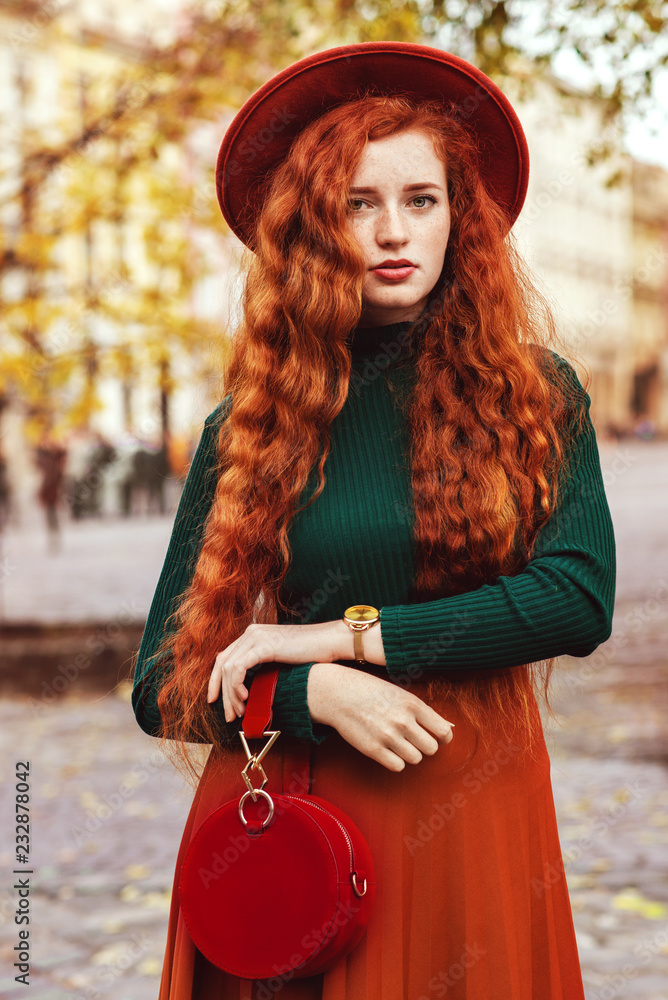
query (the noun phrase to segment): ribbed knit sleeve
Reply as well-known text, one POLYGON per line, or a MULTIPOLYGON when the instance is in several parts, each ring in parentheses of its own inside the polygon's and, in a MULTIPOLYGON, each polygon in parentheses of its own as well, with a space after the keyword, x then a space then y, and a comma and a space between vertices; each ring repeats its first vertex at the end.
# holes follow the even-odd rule
POLYGON ((502 576, 494 583, 464 594, 418 604, 385 606, 380 609, 380 626, 388 674, 396 678, 410 669, 410 677, 417 677, 421 672, 515 666, 563 654, 586 656, 611 635, 615 587, 615 549, 612 523, 605 494, 595 433, 589 415, 590 401, 570 365, 562 361, 562 369, 585 411, 581 429, 573 435, 561 476, 558 503, 551 518, 539 533, 532 558, 525 569, 514 577, 502 576))
MULTIPOLYGON (((161 720, 157 705, 157 698, 161 682, 172 664, 163 661, 159 670, 151 672, 152 657, 164 638, 169 617, 176 609, 180 598, 192 579, 202 545, 206 519, 214 499, 217 479, 217 444, 220 422, 229 412, 231 401, 229 395, 207 418, 181 494, 165 559, 152 601, 137 657, 132 694, 132 703, 138 725, 150 735, 157 735, 161 720)), ((331 732, 330 728, 311 721, 306 705, 306 686, 310 664, 288 666, 280 671, 275 695, 272 724, 284 733, 319 743, 331 732), (296 692, 300 685, 304 688, 299 696, 296 692)), ((230 724, 225 721, 222 697, 215 703, 221 729, 231 737, 239 731, 243 720, 238 718, 230 724)), ((252 673, 246 677, 246 686, 251 689, 252 673)))

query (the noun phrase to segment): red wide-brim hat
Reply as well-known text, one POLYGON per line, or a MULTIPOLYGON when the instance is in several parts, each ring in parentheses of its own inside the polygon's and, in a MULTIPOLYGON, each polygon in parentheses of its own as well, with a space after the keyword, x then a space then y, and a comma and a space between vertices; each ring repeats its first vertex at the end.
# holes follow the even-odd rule
POLYGON ((508 230, 513 225, 524 203, 528 184, 529 158, 526 136, 511 103, 494 82, 472 64, 448 52, 420 44, 384 41, 353 44, 327 49, 296 62, 272 77, 247 100, 227 129, 219 151, 216 168, 216 189, 222 213, 233 232, 246 244, 252 247, 255 223, 261 209, 267 175, 285 157, 294 138, 308 124, 333 107, 367 93, 375 95, 404 95, 420 101, 435 100, 443 102, 474 134, 479 149, 481 177, 491 197, 502 206, 508 217, 508 230))

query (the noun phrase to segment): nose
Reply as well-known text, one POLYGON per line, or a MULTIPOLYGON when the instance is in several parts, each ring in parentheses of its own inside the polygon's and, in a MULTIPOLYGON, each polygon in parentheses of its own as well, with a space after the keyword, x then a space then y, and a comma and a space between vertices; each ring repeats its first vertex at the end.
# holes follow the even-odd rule
POLYGON ((387 206, 379 215, 377 219, 376 234, 377 243, 382 246, 387 245, 397 246, 405 244, 408 240, 408 232, 406 222, 399 208, 395 206, 387 206))

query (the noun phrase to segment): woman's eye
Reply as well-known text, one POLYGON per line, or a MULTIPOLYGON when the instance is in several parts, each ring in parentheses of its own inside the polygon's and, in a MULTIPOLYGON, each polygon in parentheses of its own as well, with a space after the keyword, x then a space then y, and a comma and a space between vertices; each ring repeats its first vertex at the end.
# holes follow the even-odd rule
MULTIPOLYGON (((436 200, 433 196, 427 195, 419 195, 411 199, 411 204, 420 209, 428 206, 430 203, 435 204, 436 200)), ((353 212, 357 212, 364 206, 365 202, 362 198, 350 198, 348 203, 349 207, 353 212)))
POLYGON ((435 203, 436 199, 429 195, 420 195, 422 196, 417 196, 413 199, 413 203, 418 202, 422 202, 423 204, 417 205, 416 207, 420 208, 424 207, 424 204, 428 202, 435 203))

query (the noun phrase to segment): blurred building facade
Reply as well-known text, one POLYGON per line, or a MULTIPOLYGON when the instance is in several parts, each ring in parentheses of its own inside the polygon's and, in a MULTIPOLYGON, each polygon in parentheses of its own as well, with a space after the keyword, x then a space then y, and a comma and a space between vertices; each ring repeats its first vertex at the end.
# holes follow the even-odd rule
POLYGON ((657 431, 668 433, 668 373, 666 354, 668 347, 668 173, 661 167, 639 163, 627 154, 619 153, 589 165, 588 158, 600 154, 615 137, 613 127, 603 123, 598 103, 558 80, 540 83, 533 97, 515 104, 530 145, 531 169, 526 201, 514 230, 521 248, 552 303, 566 346, 582 359, 591 372, 592 415, 599 431, 615 434, 633 430, 641 420, 649 420, 657 431), (569 101, 565 107, 557 91, 569 101))
MULTIPOLYGON (((137 184, 114 219, 106 207, 81 226, 76 199, 67 193, 82 163, 95 169, 96 145, 113 141, 103 134, 46 173, 34 199, 20 194, 31 152, 43 145, 55 147, 80 133, 90 107, 113 107, 114 82, 146 64, 158 43, 167 44, 180 26, 177 0, 166 30, 153 31, 158 13, 165 14, 165 3, 132 4, 129 0, 110 0, 99 5, 53 0, 38 4, 0 0, 0 166, 2 243, 5 251, 0 279, 0 336, 12 370, 12 352, 27 300, 36 305, 22 335, 54 353, 85 352, 84 380, 88 377, 97 400, 90 422, 91 443, 100 432, 124 454, 136 444, 155 450, 164 442, 165 410, 169 407, 170 453, 176 456, 175 472, 192 445, 204 417, 220 401, 215 379, 200 378, 207 358, 189 356, 186 344, 166 349, 162 363, 154 346, 152 363, 132 366, 124 377, 119 361, 139 334, 132 291, 157 284, 146 242, 151 236, 151 213, 159 212, 137 184), (48 267, 13 266, 13 247, 36 247, 45 230, 38 217, 39 198, 44 196, 61 216, 48 267), (110 304, 106 314, 127 310, 127 317, 112 323, 98 305, 103 298, 110 304), (53 305, 54 323, 46 321, 53 305)), ((15 510, 22 513, 33 499, 39 482, 26 430, 29 415, 41 401, 30 404, 21 391, 21 376, 31 378, 30 356, 10 390, 0 377, 0 457, 7 458, 15 510)), ((188 240, 207 239, 206 254, 214 272, 199 280, 188 303, 192 313, 224 329, 229 325, 233 296, 229 290, 239 256, 238 241, 227 233, 221 219, 220 234, 199 232, 190 219, 182 217, 174 222, 188 240)), ((199 197, 216 198, 208 183, 225 122, 193 128, 192 143, 162 143, 154 169, 158 181, 171 174, 185 177, 199 197), (207 186, 197 180, 206 174, 207 186)), ((150 79, 130 94, 139 103, 151 85, 150 79)), ((113 186, 101 189, 101 198, 116 196, 113 186)), ((36 350, 33 371, 43 362, 36 350)), ((77 447, 85 435, 82 429, 76 436, 77 447)), ((165 295, 169 296, 169 281, 164 281, 165 295)))
POLYGON ((633 202, 633 248, 634 258, 633 281, 633 380, 631 400, 631 417, 664 431, 668 428, 668 172, 657 166, 633 161, 632 168, 633 202))
MULTIPOLYGON (((556 80, 541 82, 532 98, 506 87, 530 142, 531 170, 526 202, 512 233, 554 309, 565 344, 582 358, 591 371, 592 415, 599 431, 630 431, 642 419, 668 434, 668 253, 668 172, 622 156, 588 167, 586 149, 605 145, 611 138, 595 101, 556 80), (620 182, 607 188, 603 182, 616 170, 620 182), (558 91, 569 98, 572 113, 566 113, 558 91)), ((0 97, 6 112, 0 123, 2 186, 16 184, 23 168, 22 155, 26 136, 56 143, 77 131, 90 93, 101 93, 122 67, 139 65, 148 53, 143 35, 150 7, 117 0, 90 7, 97 22, 84 24, 81 4, 55 1, 41 5, 0 0, 0 97)), ((84 279, 95 289, 98 273, 118 275, 119 304, 127 282, 142 282, 147 267, 142 245, 145 208, 139 198, 118 224, 101 223, 79 234, 64 233, 47 280, 66 289, 84 279)), ((140 371, 125 379, 95 371, 102 408, 93 415, 92 429, 113 438, 132 433, 157 440, 164 398, 155 371, 140 371)), ((220 234, 199 232, 186 218, 181 220, 186 237, 206 249, 216 276, 203 278, 192 294, 192 309, 224 327, 233 327, 238 310, 238 271, 243 245, 220 224, 220 234)), ((202 383, 186 352, 169 359, 171 421, 176 434, 194 436, 220 396, 215 381, 202 383)), ((165 148, 165 156, 188 177, 200 178, 196 196, 215 199, 210 183, 211 171, 227 119, 193 129, 193 141, 165 148)), ((12 398, 1 414, 4 449, 11 452, 15 479, 35 483, 22 441, 22 399, 12 398)), ((132 324, 106 324, 90 319, 91 371, 95 366, 96 345, 122 348, 132 324)), ((23 222, 11 197, 0 210, 0 225, 15 238, 23 222)), ((8 309, 25 276, 10 270, 2 278, 2 298, 8 309)), ((178 0, 174 0, 170 32, 178 26, 178 0)))

